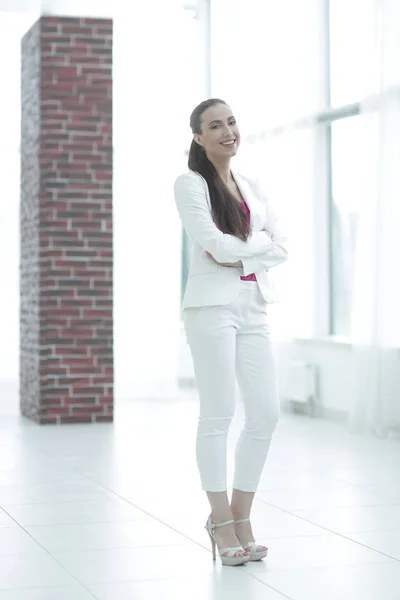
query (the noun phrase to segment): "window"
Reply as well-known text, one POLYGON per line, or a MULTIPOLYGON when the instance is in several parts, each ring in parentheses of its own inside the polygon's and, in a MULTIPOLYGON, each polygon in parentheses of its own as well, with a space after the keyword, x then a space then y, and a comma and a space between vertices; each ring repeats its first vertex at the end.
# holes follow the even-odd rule
POLYGON ((267 2, 263 0, 211 0, 211 72, 212 94, 225 100, 233 106, 243 130, 249 133, 257 133, 314 112, 320 108, 320 64, 319 31, 321 24, 320 0, 287 0, 283 2, 267 2))
POLYGON ((377 61, 379 43, 375 0, 288 0, 268 3, 263 0, 210 0, 210 51, 211 95, 223 98, 232 106, 242 132, 242 148, 236 160, 237 168, 259 177, 271 199, 287 222, 293 224, 291 258, 286 279, 287 314, 294 318, 286 320, 287 331, 296 336, 350 335, 353 294, 353 279, 358 213, 366 183, 365 175, 373 137, 359 116, 361 102, 379 89, 377 61))
POLYGON ((365 97, 379 90, 376 65, 378 40, 376 34, 377 24, 376 3, 372 0, 332 0, 329 4, 329 30, 325 35, 329 36, 331 121, 328 125, 330 129, 330 154, 327 158, 330 175, 330 270, 330 334, 349 337, 351 333, 352 309, 354 286, 355 253, 357 238, 358 212, 365 196, 365 182, 368 175, 368 159, 373 141, 372 129, 366 128, 364 119, 358 116, 361 103, 365 97), (348 104, 354 104, 349 111, 348 104))
POLYGON ((315 245, 314 227, 315 179, 321 158, 318 151, 319 128, 313 119, 306 127, 292 127, 296 121, 324 109, 325 100, 321 90, 322 57, 320 32, 323 15, 320 0, 288 0, 284 2, 266 2, 262 0, 211 0, 211 68, 212 96, 223 97, 232 107, 242 133, 242 147, 235 161, 235 167, 247 174, 257 176, 280 217, 287 225, 296 224, 289 232, 291 243, 291 261, 285 266, 271 272, 271 278, 281 279, 280 284, 283 311, 277 307, 274 311, 285 313, 285 318, 274 318, 276 333, 311 337, 315 331, 315 305, 318 289, 315 276, 315 262, 319 252, 315 245))
POLYGON ((330 79, 331 103, 333 107, 339 107, 346 104, 358 102, 369 94, 375 92, 377 83, 374 68, 376 39, 375 34, 376 23, 375 12, 375 0, 330 0, 329 5, 329 17, 330 23, 329 32, 324 32, 329 35, 330 49, 330 79))
POLYGON ((332 263, 331 298, 333 331, 336 335, 345 336, 350 335, 351 329, 351 311, 353 295, 353 289, 355 258, 355 248, 357 237, 358 212, 363 200, 363 187, 362 182, 366 175, 366 156, 369 140, 364 131, 363 122, 359 116, 337 121, 332 124, 332 170, 331 249, 332 263))

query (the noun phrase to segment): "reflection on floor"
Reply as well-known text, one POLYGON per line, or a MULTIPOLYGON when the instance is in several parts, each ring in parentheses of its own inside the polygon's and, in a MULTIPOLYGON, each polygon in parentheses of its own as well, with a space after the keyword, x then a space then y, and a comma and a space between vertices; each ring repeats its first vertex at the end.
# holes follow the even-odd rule
MULTIPOLYGON (((141 401, 118 403, 115 425, 40 427, 4 411, 0 424, 0 600, 243 600, 338 600, 400 600, 400 443, 352 435, 340 426, 327 422, 283 414, 255 502, 253 521, 260 543, 269 544, 269 559, 234 569, 213 564, 204 527, 208 508, 199 486, 194 454, 197 407, 195 393, 172 401, 141 401)), ((242 415, 239 408, 230 439, 231 450, 239 431, 242 415)))

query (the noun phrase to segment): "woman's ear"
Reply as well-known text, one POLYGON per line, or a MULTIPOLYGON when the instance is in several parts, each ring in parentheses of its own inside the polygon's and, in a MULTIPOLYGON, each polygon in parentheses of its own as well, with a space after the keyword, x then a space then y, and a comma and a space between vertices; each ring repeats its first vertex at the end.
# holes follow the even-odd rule
POLYGON ((199 135, 197 134, 195 134, 193 139, 194 139, 195 142, 201 146, 204 147, 204 144, 203 144, 201 139, 199 135))

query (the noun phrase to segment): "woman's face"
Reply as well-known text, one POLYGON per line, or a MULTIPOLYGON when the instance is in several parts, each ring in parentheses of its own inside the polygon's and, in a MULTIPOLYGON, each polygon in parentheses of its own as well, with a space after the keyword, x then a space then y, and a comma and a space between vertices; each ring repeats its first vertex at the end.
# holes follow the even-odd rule
POLYGON ((199 135, 195 134, 194 139, 204 147, 208 157, 217 161, 235 156, 240 144, 240 133, 234 117, 230 108, 223 104, 217 104, 207 109, 202 116, 202 133, 199 135))

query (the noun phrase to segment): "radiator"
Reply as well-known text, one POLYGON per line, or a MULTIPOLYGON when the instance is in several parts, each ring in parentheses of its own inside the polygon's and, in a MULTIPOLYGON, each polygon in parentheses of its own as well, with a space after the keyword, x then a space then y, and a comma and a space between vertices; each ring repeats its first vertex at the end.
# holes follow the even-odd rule
POLYGON ((301 361, 293 361, 289 366, 287 379, 284 388, 284 395, 286 400, 296 403, 307 404, 310 408, 314 408, 317 402, 318 392, 318 374, 317 365, 301 361))

